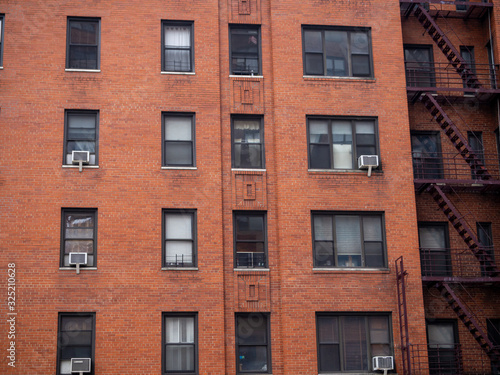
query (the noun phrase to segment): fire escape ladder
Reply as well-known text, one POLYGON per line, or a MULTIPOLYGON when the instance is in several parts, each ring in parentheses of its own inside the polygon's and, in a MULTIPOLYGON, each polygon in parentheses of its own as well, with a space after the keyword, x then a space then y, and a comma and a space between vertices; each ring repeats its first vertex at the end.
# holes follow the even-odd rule
POLYGON ((460 300, 448 283, 444 282, 440 282, 435 285, 441 294, 446 300, 452 309, 484 351, 495 365, 496 366, 500 366, 500 351, 489 339, 487 334, 477 318, 467 306, 465 303, 460 300))
POLYGON ((410 347, 408 330, 408 319, 406 299, 406 278, 408 274, 403 265, 403 258, 402 256, 395 260, 397 285, 398 307, 398 311, 400 327, 401 344, 403 363, 403 375, 411 375, 410 347))
POLYGON ((476 235, 464 218, 438 185, 431 184, 427 189, 454 228, 478 260, 479 261, 482 272, 490 277, 498 276, 500 273, 496 265, 484 247, 479 242, 476 235))
POLYGON ((414 14, 435 43, 443 53, 451 65, 460 76, 466 87, 475 88, 481 88, 481 84, 476 76, 474 72, 468 64, 463 58, 457 49, 455 48, 446 35, 437 24, 431 15, 424 9, 422 5, 418 4, 415 7, 414 14))
POLYGON ((464 136, 460 132, 458 128, 448 116, 440 105, 430 93, 426 93, 421 96, 421 100, 426 108, 431 114, 442 130, 450 140, 459 153, 474 172, 474 175, 481 179, 486 180, 490 179, 491 175, 487 170, 482 161, 470 147, 464 136))

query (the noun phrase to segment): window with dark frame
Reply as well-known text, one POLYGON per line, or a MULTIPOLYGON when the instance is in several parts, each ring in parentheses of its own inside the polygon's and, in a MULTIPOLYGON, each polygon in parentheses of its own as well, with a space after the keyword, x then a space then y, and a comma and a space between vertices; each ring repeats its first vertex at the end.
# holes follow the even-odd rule
POLYGON ((194 375, 198 374, 198 338, 197 313, 163 313, 163 347, 162 354, 163 362, 162 369, 162 374, 194 375))
POLYGON ((260 29, 260 26, 238 25, 230 25, 230 40, 231 74, 238 75, 260 75, 261 69, 260 29))
POLYGON ((304 75, 309 75, 343 77, 363 77, 370 78, 373 76, 370 28, 352 27, 329 27, 303 26, 304 75))
POLYGON ((423 276, 451 276, 452 272, 449 241, 448 222, 418 222, 419 245, 420 249, 421 271, 423 276))
POLYGON ((354 268, 358 267, 375 268, 387 268, 387 262, 385 254, 385 239, 383 215, 379 213, 362 213, 358 214, 343 212, 334 213, 322 212, 312 212, 314 267, 329 268, 354 268))
POLYGON ((260 169, 265 168, 264 140, 263 117, 236 116, 232 116, 232 168, 255 169, 260 169))
POLYGON ((252 373, 271 373, 270 331, 269 314, 256 312, 251 313, 236 313, 236 354, 237 374, 252 373))
POLYGON ((179 209, 175 210, 169 209, 164 209, 163 214, 163 267, 196 267, 197 263, 196 254, 196 210, 186 209, 179 209))
POLYGON ((91 370, 90 375, 94 375, 94 370, 95 330, 95 313, 59 313, 58 334, 57 359, 57 369, 56 374, 61 375, 72 374, 71 369, 71 358, 91 358, 91 370))
POLYGON ((3 65, 3 55, 4 37, 4 15, 2 14, 0 14, 0 67, 4 66, 3 65))
POLYGON ((161 165, 175 167, 193 167, 196 165, 195 158, 195 115, 191 113, 164 113, 162 118, 163 122, 163 127, 162 131, 163 137, 163 149, 162 147, 163 161, 161 165))
POLYGON ((72 160, 72 151, 89 151, 89 165, 98 165, 98 129, 99 111, 91 110, 65 110, 64 154, 63 165, 73 165, 72 160))
POLYGON ((234 230, 234 248, 235 268, 267 268, 267 225, 265 212, 243 211, 234 212, 234 218, 233 222, 234 230))
POLYGON ((429 375, 455 374, 459 373, 462 366, 460 357, 459 339, 457 321, 453 319, 434 319, 426 322, 428 346, 428 351, 429 375))
POLYGON ((62 208, 61 258, 60 267, 69 267, 69 253, 87 253, 87 267, 96 267, 97 255, 96 257, 97 239, 97 209, 89 208, 62 208))
POLYGON ((100 69, 100 18, 84 18, 68 17, 67 44, 67 48, 66 69, 96 70, 100 69))
POLYGON ((358 169, 358 158, 362 155, 378 155, 378 145, 377 122, 375 118, 355 118, 327 117, 307 116, 309 156, 309 169, 346 169, 351 170, 358 169))
POLYGON ((175 21, 162 21, 162 71, 169 72, 194 72, 194 47, 193 22, 175 21))
POLYGON ((390 325, 390 316, 386 314, 358 314, 344 315, 333 313, 316 313, 316 319, 317 323, 318 365, 319 372, 350 372, 354 371, 371 372, 372 368, 371 360, 373 356, 392 356, 393 352, 390 325))

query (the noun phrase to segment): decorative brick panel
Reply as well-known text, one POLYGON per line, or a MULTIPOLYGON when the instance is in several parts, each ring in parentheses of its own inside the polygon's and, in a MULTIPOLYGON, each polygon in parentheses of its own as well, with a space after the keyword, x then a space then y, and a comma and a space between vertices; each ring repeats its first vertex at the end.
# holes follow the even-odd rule
POLYGON ((233 112, 236 113, 247 113, 262 114, 264 113, 263 94, 263 82, 262 78, 233 78, 231 87, 232 91, 231 97, 233 112))
POLYGON ((262 171, 233 171, 233 209, 252 209, 267 210, 266 172, 262 171))
POLYGON ((228 5, 230 9, 231 18, 230 22, 235 23, 261 23, 261 0, 230 0, 228 5))
POLYGON ((235 293, 237 297, 235 309, 237 311, 268 311, 270 308, 270 278, 268 272, 256 271, 240 271, 235 279, 235 293))

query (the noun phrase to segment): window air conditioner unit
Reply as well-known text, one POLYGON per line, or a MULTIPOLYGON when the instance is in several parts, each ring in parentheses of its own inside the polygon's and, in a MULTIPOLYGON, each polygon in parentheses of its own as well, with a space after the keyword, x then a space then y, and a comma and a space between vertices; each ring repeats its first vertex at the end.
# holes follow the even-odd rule
POLYGON ((358 159, 358 168, 361 169, 368 169, 368 177, 372 176, 371 175, 372 168, 376 168, 379 167, 379 162, 378 155, 361 155, 358 159))
POLYGON ((91 371, 91 358, 71 358, 71 373, 90 373, 91 371))
POLYGON ((78 164, 80 172, 82 171, 82 165, 85 164, 89 164, 90 158, 90 152, 88 151, 72 151, 72 159, 71 159, 73 164, 78 164))
POLYGON ((80 272, 80 265, 87 265, 87 253, 82 253, 70 252, 69 255, 69 264, 72 265, 76 265, 76 270, 78 275, 80 272))
POLYGON ((386 372, 388 370, 393 370, 394 368, 394 364, 393 357, 391 356, 376 356, 372 358, 373 371, 374 370, 382 370, 386 372))

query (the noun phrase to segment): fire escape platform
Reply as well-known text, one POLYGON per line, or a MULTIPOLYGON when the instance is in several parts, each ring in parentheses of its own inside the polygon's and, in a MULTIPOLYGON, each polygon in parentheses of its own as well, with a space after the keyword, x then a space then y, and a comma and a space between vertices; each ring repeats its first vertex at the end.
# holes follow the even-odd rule
POLYGON ((439 282, 453 283, 470 284, 495 284, 500 283, 500 276, 494 277, 480 277, 472 278, 468 277, 442 276, 421 276, 423 284, 439 282))
POLYGON ((489 193, 500 192, 500 180, 481 180, 449 179, 422 179, 414 178, 415 191, 418 193, 422 193, 430 184, 434 184, 440 187, 443 192, 447 193, 452 191, 457 192, 489 193))
POLYGON ((437 102, 442 103, 460 104, 475 101, 482 103, 489 103, 500 96, 500 89, 484 88, 476 88, 448 87, 444 86, 440 87, 428 87, 406 86, 408 102, 413 103, 417 102, 422 95, 430 92, 437 102))
POLYGON ((429 14, 433 17, 455 18, 467 20, 468 19, 481 19, 487 14, 488 10, 493 8, 493 4, 491 3, 456 1, 432 0, 423 1, 415 0, 400 0, 401 15, 408 17, 414 5, 420 3, 424 3, 429 4, 429 14), (463 11, 456 11, 456 5, 462 5, 467 7, 467 9, 463 11))

